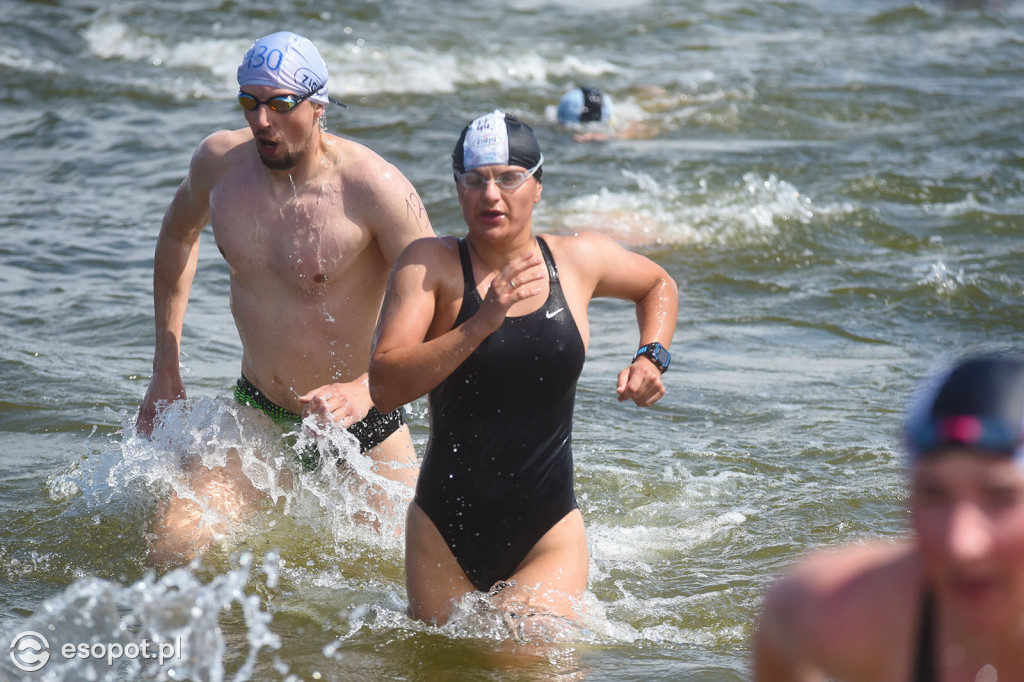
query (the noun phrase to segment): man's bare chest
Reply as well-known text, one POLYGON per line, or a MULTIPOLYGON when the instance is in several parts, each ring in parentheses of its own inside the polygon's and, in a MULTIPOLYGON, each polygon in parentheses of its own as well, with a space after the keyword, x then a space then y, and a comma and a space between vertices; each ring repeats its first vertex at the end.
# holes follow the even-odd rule
POLYGON ((340 278, 353 261, 364 251, 371 240, 368 231, 348 217, 341 193, 324 186, 295 192, 293 196, 275 197, 243 185, 222 190, 211 196, 211 221, 217 245, 231 269, 233 277, 273 277, 302 286, 323 284, 340 278))

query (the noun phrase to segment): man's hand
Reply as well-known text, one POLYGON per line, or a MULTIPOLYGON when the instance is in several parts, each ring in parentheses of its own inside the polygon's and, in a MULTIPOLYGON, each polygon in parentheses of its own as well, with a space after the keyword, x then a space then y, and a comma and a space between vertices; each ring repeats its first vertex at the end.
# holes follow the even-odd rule
POLYGON ((621 402, 631 398, 640 407, 650 406, 659 400, 666 392, 659 369, 646 357, 641 356, 619 374, 617 387, 618 399, 621 402))
POLYGON ((140 406, 136 421, 136 432, 147 437, 151 436, 159 405, 186 399, 186 391, 180 375, 170 376, 154 373, 147 391, 140 406))
POLYGON ((315 389, 298 398, 305 406, 301 416, 315 415, 324 424, 337 423, 346 428, 365 418, 373 404, 369 392, 367 376, 363 376, 353 382, 328 384, 315 389))

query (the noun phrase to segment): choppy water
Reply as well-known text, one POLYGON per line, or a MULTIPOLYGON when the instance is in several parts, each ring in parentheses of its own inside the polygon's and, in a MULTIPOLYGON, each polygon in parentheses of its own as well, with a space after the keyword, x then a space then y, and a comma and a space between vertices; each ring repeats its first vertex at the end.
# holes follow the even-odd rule
MULTIPOLYGON (((31 629, 49 637, 53 657, 42 673, 22 674, 2 656, 0 679, 376 679, 747 680, 749 640, 761 592, 776 571, 806 548, 902 532, 904 491, 896 435, 906 396, 921 375, 947 354, 1022 343, 1024 279, 1024 8, 1016 2, 606 0, 430 2, 5 0, 0 11, 0 297, 0 643, 31 629), (265 425, 236 415, 228 393, 238 373, 238 342, 227 307, 227 270, 207 235, 187 319, 183 360, 191 399, 151 444, 131 437, 130 421, 148 383, 152 349, 151 258, 160 219, 198 141, 215 129, 243 124, 233 100, 235 66, 254 37, 285 27, 315 39, 332 72, 332 91, 353 106, 330 117, 330 129, 367 144, 398 165, 419 189, 439 233, 463 231, 446 160, 462 124, 498 105, 535 125, 545 153, 545 193, 534 222, 543 232, 600 229, 637 245, 668 268, 681 286, 681 310, 666 398, 646 412, 615 403, 613 379, 637 342, 629 308, 602 300, 591 305, 593 339, 579 390, 575 436, 578 492, 592 551, 587 631, 543 649, 525 646, 473 604, 448 628, 433 629, 406 619, 400 539, 352 523, 361 504, 331 482, 308 475, 288 485, 254 453, 273 451, 265 425), (234 446, 276 503, 194 565, 153 572, 145 564, 145 537, 156 494, 177 484, 171 453, 189 448, 216 460, 234 446), (581 145, 547 122, 549 109, 572 83, 601 85, 616 99, 618 118, 644 126, 647 138, 581 145), (182 657, 169 661, 62 659, 60 643, 138 643, 143 639, 178 644, 182 657)), ((417 446, 426 440, 425 402, 411 406, 417 446)))

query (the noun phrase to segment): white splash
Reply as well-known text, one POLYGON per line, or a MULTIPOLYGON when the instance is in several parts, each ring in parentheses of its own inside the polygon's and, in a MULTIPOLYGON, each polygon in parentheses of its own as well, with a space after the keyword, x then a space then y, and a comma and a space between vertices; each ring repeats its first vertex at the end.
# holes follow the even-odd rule
POLYGON ((632 180, 635 186, 613 190, 604 187, 597 193, 576 197, 553 209, 560 231, 595 231, 602 232, 633 246, 667 243, 728 244, 754 243, 779 235, 787 221, 805 225, 813 220, 817 212, 811 200, 790 183, 772 174, 767 177, 752 172, 744 174, 740 181, 726 187, 713 187, 702 180, 694 189, 658 181, 650 174, 634 171, 622 171, 622 175, 632 180))
POLYGON ((261 608, 259 597, 245 593, 250 577, 251 555, 241 555, 237 567, 205 583, 195 574, 196 565, 176 569, 157 579, 150 573, 136 583, 126 586, 94 577, 82 578, 42 604, 36 614, 11 628, 10 635, 31 630, 44 636, 49 647, 49 660, 40 674, 48 682, 137 679, 168 680, 202 679, 217 682, 224 680, 227 644, 221 620, 237 606, 245 623, 246 655, 233 680, 249 680, 261 649, 279 649, 280 639, 269 627, 272 616, 261 608), (140 647, 154 655, 149 658, 138 651, 140 647))

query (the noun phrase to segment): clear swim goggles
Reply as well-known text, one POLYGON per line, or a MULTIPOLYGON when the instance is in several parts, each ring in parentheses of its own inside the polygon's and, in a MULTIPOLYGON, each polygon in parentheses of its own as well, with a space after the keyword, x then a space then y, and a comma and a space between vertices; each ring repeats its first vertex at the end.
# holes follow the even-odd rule
POLYGON ((477 190, 485 188, 489 183, 494 182, 501 191, 508 192, 513 192, 523 185, 541 166, 544 160, 542 153, 536 165, 529 169, 521 171, 506 171, 491 180, 474 171, 463 172, 455 169, 454 174, 458 184, 466 190, 477 190))

